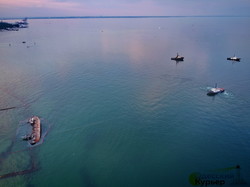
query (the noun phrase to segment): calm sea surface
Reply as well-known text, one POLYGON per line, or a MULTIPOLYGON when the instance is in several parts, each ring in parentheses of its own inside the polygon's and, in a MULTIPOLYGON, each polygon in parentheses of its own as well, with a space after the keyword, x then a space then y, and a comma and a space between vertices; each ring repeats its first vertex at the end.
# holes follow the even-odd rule
MULTIPOLYGON (((250 35, 250 18, 209 17, 197 18, 155 18, 139 19, 133 18, 113 19, 51 19, 29 20, 29 28, 8 32, 0 32, 0 108, 18 107, 14 109, 0 111, 0 175, 21 171, 27 171, 26 175, 20 175, 0 180, 0 186, 71 186, 94 187, 158 187, 191 186, 190 175, 196 172, 204 175, 202 181, 210 173, 221 175, 208 180, 222 180, 225 175, 235 175, 250 184, 250 35), (33 115, 38 115, 42 120, 44 137, 40 145, 32 147, 20 140, 21 132, 27 131, 25 121, 33 115), (223 93, 212 97, 206 95, 208 87, 213 87, 216 83, 227 90, 223 93), (225 58, 235 55, 242 58, 241 62, 232 63, 225 58), (169 59, 178 53, 186 59, 178 63, 169 59), (241 169, 231 168, 239 164, 241 169)), ((225 180, 227 184, 233 181, 225 180)))

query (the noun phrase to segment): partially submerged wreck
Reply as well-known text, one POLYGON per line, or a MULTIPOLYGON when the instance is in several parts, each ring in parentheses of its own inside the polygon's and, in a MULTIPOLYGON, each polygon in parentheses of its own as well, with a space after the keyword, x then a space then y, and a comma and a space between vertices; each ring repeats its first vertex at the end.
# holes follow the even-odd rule
POLYGON ((33 145, 39 142, 41 138, 41 122, 39 118, 40 117, 35 116, 31 118, 30 118, 28 122, 32 126, 32 130, 31 134, 25 135, 26 136, 22 137, 24 141, 25 140, 30 141, 28 142, 32 145, 33 145))

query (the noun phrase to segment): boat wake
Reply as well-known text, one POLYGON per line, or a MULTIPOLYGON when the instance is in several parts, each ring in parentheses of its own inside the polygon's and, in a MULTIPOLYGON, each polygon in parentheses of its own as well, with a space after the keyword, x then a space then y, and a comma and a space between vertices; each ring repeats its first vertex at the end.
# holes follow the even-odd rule
POLYGON ((226 91, 221 94, 222 95, 226 98, 231 99, 235 98, 233 93, 226 91))
POLYGON ((200 90, 208 92, 206 91, 208 91, 213 88, 211 87, 200 87, 200 90))

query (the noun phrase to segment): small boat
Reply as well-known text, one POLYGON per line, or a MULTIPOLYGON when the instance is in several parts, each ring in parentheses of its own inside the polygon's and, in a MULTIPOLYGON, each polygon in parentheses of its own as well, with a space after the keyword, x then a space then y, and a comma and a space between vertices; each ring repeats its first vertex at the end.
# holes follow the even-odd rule
POLYGON ((241 58, 239 58, 234 55, 233 57, 228 57, 227 60, 236 61, 238 61, 239 62, 241 58))
POLYGON ((184 59, 184 57, 179 56, 178 52, 176 57, 172 57, 171 60, 179 61, 183 61, 184 59))
POLYGON ((223 88, 217 88, 217 83, 214 88, 209 89, 207 95, 209 96, 213 96, 219 93, 221 93, 225 91, 225 89, 223 88))
POLYGON ((28 26, 27 18, 24 18, 22 21, 18 22, 15 23, 19 25, 19 28, 27 28, 28 26))
POLYGON ((30 141, 28 142, 32 145, 33 145, 39 142, 41 137, 41 123, 39 117, 35 116, 31 118, 30 118, 28 122, 32 126, 32 130, 31 134, 26 135, 21 138, 24 140, 30 141))

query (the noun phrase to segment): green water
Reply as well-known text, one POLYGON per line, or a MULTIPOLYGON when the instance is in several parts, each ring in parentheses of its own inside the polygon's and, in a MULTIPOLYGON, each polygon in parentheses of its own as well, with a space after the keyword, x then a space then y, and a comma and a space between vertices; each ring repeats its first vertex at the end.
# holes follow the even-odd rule
POLYGON ((192 186, 189 181, 190 174, 194 172, 203 172, 240 165, 242 178, 249 184, 250 166, 249 160, 250 130, 250 100, 249 93, 250 89, 249 24, 250 18, 184 18, 110 19, 59 19, 29 20, 29 28, 10 32, 0 32, 0 98, 1 108, 16 106, 19 108, 0 112, 0 154, 8 153, 0 159, 0 175, 30 168, 33 161, 39 170, 25 175, 0 180, 0 186, 82 186, 86 187, 137 186, 192 186), (21 142, 17 132, 21 124, 32 115, 37 115, 44 119, 46 126, 52 125, 43 143, 31 149, 16 153, 12 153, 29 147, 27 142, 21 142), (225 93, 212 97, 206 96, 206 89, 215 85, 226 88, 225 93), (225 59, 235 54, 243 58, 241 62, 233 63, 225 59), (178 63, 169 59, 178 53, 186 58, 178 63))

